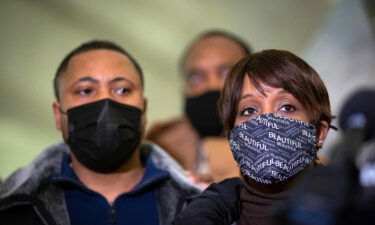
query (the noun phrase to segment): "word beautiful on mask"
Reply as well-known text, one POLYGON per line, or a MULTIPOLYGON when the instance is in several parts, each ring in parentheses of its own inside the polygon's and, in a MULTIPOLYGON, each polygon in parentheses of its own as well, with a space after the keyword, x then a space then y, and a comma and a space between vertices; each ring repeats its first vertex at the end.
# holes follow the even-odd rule
POLYGON ((236 126, 230 131, 230 143, 232 152, 242 172, 259 183, 270 184, 279 183, 288 179, 302 170, 309 165, 312 161, 316 159, 316 154, 318 150, 316 146, 316 127, 309 123, 291 118, 271 113, 267 113, 247 121, 236 126))
POLYGON ((220 136, 223 130, 223 126, 219 115, 217 109, 217 103, 219 99, 220 95, 220 91, 209 91, 197 97, 192 97, 186 98, 185 103, 185 112, 190 121, 192 125, 201 137, 214 136, 220 136))
POLYGON ((129 159, 140 144, 141 136, 141 117, 142 111, 138 108, 117 102, 110 99, 105 99, 78 106, 68 110, 68 124, 69 134, 68 143, 73 153, 80 163, 81 163, 91 170, 102 173, 107 173, 112 172, 118 168, 129 159))

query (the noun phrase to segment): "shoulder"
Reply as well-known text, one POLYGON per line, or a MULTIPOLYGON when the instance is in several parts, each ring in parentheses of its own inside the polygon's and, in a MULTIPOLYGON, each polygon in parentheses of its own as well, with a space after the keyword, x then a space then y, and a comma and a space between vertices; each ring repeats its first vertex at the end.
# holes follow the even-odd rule
POLYGON ((148 151, 148 157, 150 157, 156 168, 166 171, 170 174, 170 181, 172 185, 179 189, 184 190, 190 190, 196 193, 200 192, 200 189, 193 183, 189 180, 185 173, 183 169, 169 154, 156 144, 149 142, 142 142, 141 153, 143 155, 145 151, 148 151))
POLYGON ((17 193, 29 193, 33 192, 36 188, 53 174, 57 173, 60 169, 61 163, 64 155, 69 153, 69 148, 66 144, 61 142, 61 143, 51 146, 40 153, 30 164, 25 167, 19 169, 12 173, 3 183, 1 187, 0 194, 0 198, 1 198, 17 193))
POLYGON ((218 183, 212 184, 202 193, 193 198, 182 212, 178 214, 172 224, 185 225, 201 224, 216 225, 222 225, 231 224, 239 218, 241 209, 240 192, 242 188, 242 181, 238 178, 230 178, 218 183))
POLYGON ((191 197, 201 192, 201 190, 187 178, 181 166, 167 153, 157 145, 149 142, 143 142, 141 146, 141 157, 143 160, 150 159, 156 168, 168 172, 169 178, 160 183, 156 189, 156 194, 158 201, 158 205, 160 220, 160 224, 170 224, 177 212, 179 212, 186 199, 191 197))
POLYGON ((196 133, 190 123, 186 117, 177 117, 172 119, 163 121, 159 121, 152 124, 148 130, 147 134, 145 139, 150 140, 156 142, 160 139, 162 139, 167 136, 173 136, 171 137, 182 135, 185 133, 191 134, 195 134, 196 133))
POLYGON ((5 199, 0 199, 0 224, 31 224, 35 225, 56 224, 56 222, 52 215, 46 210, 43 203, 38 199, 35 196, 19 194, 17 195, 11 196, 5 199))

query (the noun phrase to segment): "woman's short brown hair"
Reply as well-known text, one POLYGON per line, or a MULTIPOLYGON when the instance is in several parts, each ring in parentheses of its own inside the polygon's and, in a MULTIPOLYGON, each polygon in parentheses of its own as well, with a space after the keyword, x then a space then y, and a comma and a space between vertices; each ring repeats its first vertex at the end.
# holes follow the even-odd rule
POLYGON ((265 95, 262 84, 276 88, 281 88, 292 94, 307 110, 311 118, 311 123, 317 126, 319 131, 320 125, 319 121, 326 121, 329 125, 333 117, 331 113, 330 104, 327 90, 323 82, 316 71, 302 59, 290 52, 281 50, 265 50, 253 54, 246 57, 241 60, 235 65, 226 79, 222 93, 219 102, 219 111, 223 120, 224 128, 226 132, 230 131, 234 126, 239 102, 242 93, 242 89, 245 75, 247 75, 251 83, 257 88, 259 92, 265 95))

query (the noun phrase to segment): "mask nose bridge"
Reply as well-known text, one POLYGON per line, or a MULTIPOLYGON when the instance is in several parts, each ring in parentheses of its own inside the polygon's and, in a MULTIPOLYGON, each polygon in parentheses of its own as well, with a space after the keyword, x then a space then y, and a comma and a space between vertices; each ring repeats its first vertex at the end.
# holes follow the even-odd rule
POLYGON ((100 114, 98 119, 99 119, 100 122, 106 122, 110 121, 109 119, 112 112, 113 114, 113 110, 111 110, 109 98, 105 98, 103 99, 104 103, 103 101, 103 106, 101 110, 100 109, 100 114))

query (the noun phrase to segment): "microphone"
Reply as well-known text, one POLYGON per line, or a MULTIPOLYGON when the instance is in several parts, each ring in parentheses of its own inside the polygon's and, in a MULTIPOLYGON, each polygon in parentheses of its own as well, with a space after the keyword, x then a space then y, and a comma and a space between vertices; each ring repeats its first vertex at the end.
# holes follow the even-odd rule
POLYGON ((363 138, 363 144, 360 152, 358 152, 356 159, 357 168, 359 169, 358 179, 359 185, 358 191, 354 193, 356 197, 353 202, 352 211, 353 218, 363 221, 359 224, 373 224, 373 219, 375 219, 375 143, 375 90, 368 89, 366 90, 360 91, 353 95, 349 100, 352 104, 351 106, 345 105, 341 111, 340 126, 346 129, 352 127, 361 127, 357 129, 362 129, 364 133, 363 138))
POLYGON ((342 131, 342 140, 333 148, 332 161, 333 165, 345 163, 354 163, 354 161, 360 153, 359 147, 361 149, 362 144, 374 138, 375 134, 375 89, 359 89, 346 99, 339 113, 339 126, 342 131))
POLYGON ((375 142, 371 140, 373 140, 375 136, 375 90, 369 89, 366 89, 358 91, 354 94, 347 100, 347 104, 345 104, 341 111, 339 119, 339 124, 342 129, 347 130, 362 130, 363 134, 362 138, 362 142, 370 142, 369 146, 364 147, 360 153, 358 151, 357 164, 360 169, 360 184, 365 187, 371 186, 375 186, 375 142))
POLYGON ((375 134, 375 89, 364 89, 357 91, 346 100, 346 102, 342 108, 339 117, 339 125, 344 131, 350 129, 363 129, 365 134, 364 141, 370 140, 370 139, 374 138, 375 134))
POLYGON ((318 166, 311 172, 306 175, 295 189, 291 191, 291 198, 287 201, 287 206, 277 212, 277 216, 282 220, 281 224, 304 225, 328 225, 365 224, 368 219, 375 219, 375 211, 374 204, 369 204, 375 202, 375 192, 364 191, 358 182, 359 172, 355 164, 355 159, 364 143, 374 138, 375 131, 374 115, 375 111, 375 90, 364 89, 356 92, 347 99, 339 114, 339 125, 343 132, 341 140, 334 146, 331 164, 328 167, 318 166))

